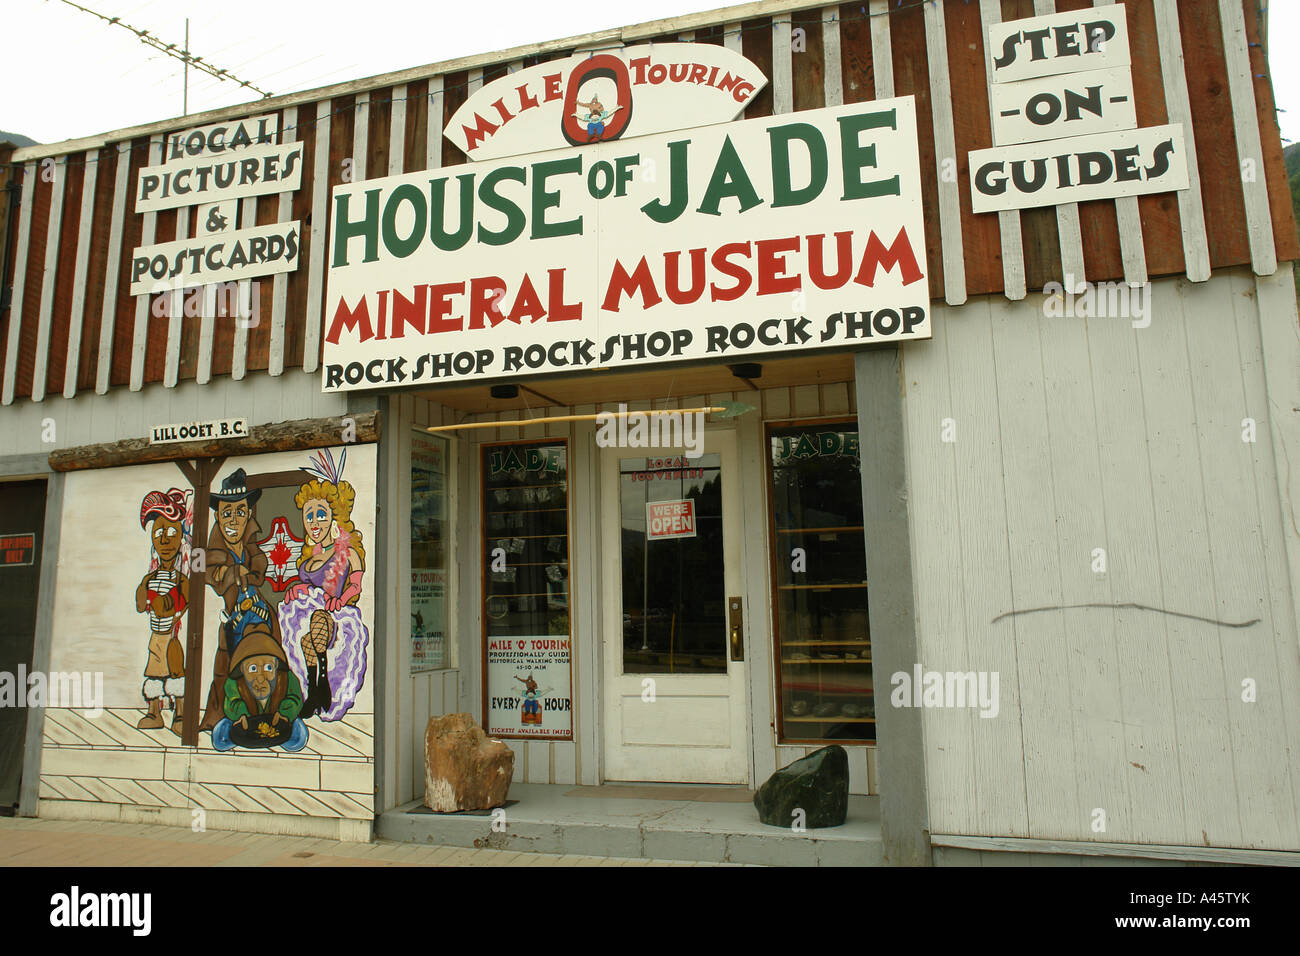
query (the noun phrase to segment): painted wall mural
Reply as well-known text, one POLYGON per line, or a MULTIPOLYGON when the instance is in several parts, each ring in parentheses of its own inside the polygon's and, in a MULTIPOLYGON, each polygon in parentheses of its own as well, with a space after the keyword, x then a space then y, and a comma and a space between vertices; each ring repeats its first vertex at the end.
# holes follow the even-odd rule
POLYGON ((147 711, 136 724, 137 730, 157 729, 165 727, 161 712, 164 704, 174 713, 174 732, 180 737, 178 720, 182 719, 185 682, 184 651, 181 636, 181 627, 189 596, 189 569, 193 518, 192 505, 193 492, 172 488, 167 491, 152 490, 144 496, 140 509, 140 525, 150 534, 151 562, 135 591, 136 611, 147 615, 149 635, 142 693, 147 711))
POLYGON ((43 767, 42 797, 148 804, 142 789, 164 804, 364 818, 373 815, 373 689, 367 680, 375 589, 368 565, 375 529, 375 448, 355 444, 305 452, 282 452, 199 463, 164 463, 70 473, 65 487, 63 527, 119 528, 140 544, 135 560, 122 560, 120 533, 63 542, 56 585, 51 670, 103 673, 103 714, 59 708, 47 709, 43 767), (182 744, 186 691, 187 637, 191 615, 202 625, 200 677, 190 694, 199 718, 199 742, 192 748, 182 744), (159 754, 159 759, 124 779, 122 751, 159 754))
POLYGON ((363 536, 351 520, 355 502, 355 488, 341 477, 347 452, 341 452, 337 465, 328 450, 316 454, 312 463, 304 468, 314 477, 301 486, 293 501, 300 511, 304 536, 297 562, 299 580, 290 587, 278 613, 290 667, 308 687, 304 708, 307 716, 317 715, 326 722, 340 719, 350 709, 365 676, 369 633, 358 605, 365 571, 363 536))

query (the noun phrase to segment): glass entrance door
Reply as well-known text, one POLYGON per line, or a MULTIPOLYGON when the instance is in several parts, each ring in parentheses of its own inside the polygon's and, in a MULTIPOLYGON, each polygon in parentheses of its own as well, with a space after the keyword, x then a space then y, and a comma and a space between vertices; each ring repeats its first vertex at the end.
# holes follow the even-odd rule
POLYGON ((684 449, 653 449, 652 455, 633 455, 630 448, 602 451, 604 582, 602 590, 605 779, 710 783, 748 783, 749 749, 743 654, 743 619, 734 616, 729 599, 741 595, 739 486, 735 465, 735 439, 730 433, 709 433, 702 456, 686 459, 684 449))

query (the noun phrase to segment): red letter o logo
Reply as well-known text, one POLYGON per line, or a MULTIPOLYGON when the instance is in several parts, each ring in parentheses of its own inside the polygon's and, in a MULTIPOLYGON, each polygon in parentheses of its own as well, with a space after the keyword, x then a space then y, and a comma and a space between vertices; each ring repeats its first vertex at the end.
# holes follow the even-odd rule
POLYGON ((626 64, 616 56, 603 54, 590 57, 573 70, 568 80, 563 105, 562 132, 567 142, 573 145, 583 145, 595 140, 596 136, 588 128, 588 122, 578 119, 578 91, 584 81, 591 78, 606 77, 615 82, 618 110, 603 123, 603 129, 599 130, 598 137, 600 141, 617 139, 624 133, 631 119, 632 109, 631 84, 626 64))

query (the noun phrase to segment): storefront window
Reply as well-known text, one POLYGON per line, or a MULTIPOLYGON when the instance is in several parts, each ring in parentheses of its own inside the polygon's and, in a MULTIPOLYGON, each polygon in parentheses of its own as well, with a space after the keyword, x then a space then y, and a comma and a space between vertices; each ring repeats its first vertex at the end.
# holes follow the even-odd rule
POLYGON ((447 472, 449 440, 420 430, 412 433, 411 447, 410 568, 410 612, 411 616, 410 669, 412 673, 456 666, 454 641, 447 641, 448 547, 447 472))
POLYGON ((726 673, 728 668, 725 619, 721 457, 716 453, 696 457, 620 458, 620 499, 622 534, 623 673, 726 673))
POLYGON ((569 568, 567 447, 564 443, 546 442, 485 446, 482 452, 483 496, 483 608, 488 732, 495 736, 572 739, 569 592, 569 568))
POLYGON ((855 422, 768 427, 768 440, 772 509, 773 571, 780 738, 784 741, 875 741, 875 724, 858 438, 855 422))

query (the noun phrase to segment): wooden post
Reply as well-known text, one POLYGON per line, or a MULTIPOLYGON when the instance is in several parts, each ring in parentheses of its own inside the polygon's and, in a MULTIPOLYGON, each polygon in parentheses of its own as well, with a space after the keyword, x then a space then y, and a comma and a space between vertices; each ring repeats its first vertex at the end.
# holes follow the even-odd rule
MULTIPOLYGON (((184 712, 181 737, 183 746, 197 747, 202 665, 203 633, 206 588, 205 571, 196 584, 194 572, 191 566, 185 659, 185 673, 184 712)), ((187 462, 177 460, 176 464, 194 488, 193 517, 190 548, 206 548, 208 521, 210 483, 226 458, 218 458, 207 461, 187 462)))

